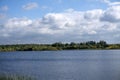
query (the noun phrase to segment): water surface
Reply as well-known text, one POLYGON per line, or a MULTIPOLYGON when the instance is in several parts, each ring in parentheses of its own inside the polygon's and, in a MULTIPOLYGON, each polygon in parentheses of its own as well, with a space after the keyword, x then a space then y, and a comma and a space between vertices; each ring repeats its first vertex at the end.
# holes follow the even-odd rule
POLYGON ((12 74, 35 76, 38 80, 120 80, 120 50, 71 50, 67 51, 31 51, 11 52, 0 52, 0 74, 12 74))

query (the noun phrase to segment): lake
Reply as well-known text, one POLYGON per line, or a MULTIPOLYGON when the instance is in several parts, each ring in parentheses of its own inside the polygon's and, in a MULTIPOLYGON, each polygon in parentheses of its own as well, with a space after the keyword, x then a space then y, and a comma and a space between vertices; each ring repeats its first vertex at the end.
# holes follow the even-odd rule
POLYGON ((31 51, 5 52, 0 52, 0 74, 9 74, 26 75, 36 77, 36 79, 41 80, 120 80, 120 50, 68 50, 62 51, 31 51))

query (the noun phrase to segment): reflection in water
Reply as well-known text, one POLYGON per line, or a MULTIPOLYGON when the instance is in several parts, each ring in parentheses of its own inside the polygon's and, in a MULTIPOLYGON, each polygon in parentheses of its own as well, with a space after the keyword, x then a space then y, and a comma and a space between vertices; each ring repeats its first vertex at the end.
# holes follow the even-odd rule
POLYGON ((4 74, 2 73, 9 74, 30 75, 34 76, 40 80, 120 80, 120 76, 119 78, 120 72, 120 50, 89 50, 83 51, 85 50, 77 51, 73 50, 75 51, 70 50, 72 51, 42 51, 24 52, 5 52, 0 54, 0 74, 4 74))

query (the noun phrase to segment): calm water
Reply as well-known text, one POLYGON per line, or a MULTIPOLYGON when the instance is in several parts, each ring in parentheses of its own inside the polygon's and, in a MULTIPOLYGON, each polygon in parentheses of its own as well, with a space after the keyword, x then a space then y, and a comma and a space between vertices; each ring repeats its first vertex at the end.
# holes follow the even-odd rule
POLYGON ((120 50, 73 50, 75 51, 72 50, 68 51, 41 51, 23 52, 0 52, 0 74, 13 74, 34 76, 35 77, 39 80, 120 80, 120 50))

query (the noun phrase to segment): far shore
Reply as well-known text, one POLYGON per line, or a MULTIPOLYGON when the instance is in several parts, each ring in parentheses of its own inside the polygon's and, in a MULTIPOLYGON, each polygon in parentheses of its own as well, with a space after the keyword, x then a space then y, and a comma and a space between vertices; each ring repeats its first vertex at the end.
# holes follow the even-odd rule
POLYGON ((51 44, 14 44, 4 45, 0 45, 0 52, 4 52, 17 51, 53 51, 68 50, 119 50, 120 48, 120 44, 108 44, 107 42, 103 41, 96 42, 94 41, 86 41, 88 42, 74 43, 76 42, 66 43, 58 42, 51 44))

